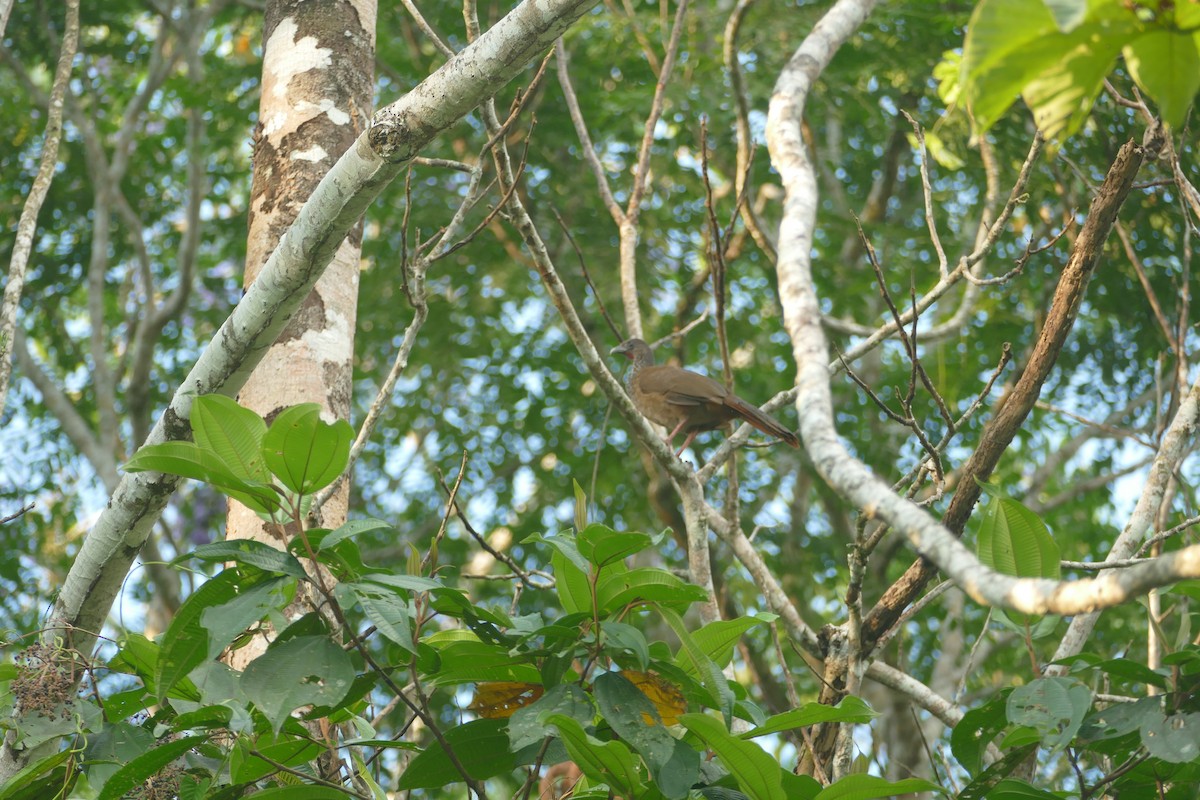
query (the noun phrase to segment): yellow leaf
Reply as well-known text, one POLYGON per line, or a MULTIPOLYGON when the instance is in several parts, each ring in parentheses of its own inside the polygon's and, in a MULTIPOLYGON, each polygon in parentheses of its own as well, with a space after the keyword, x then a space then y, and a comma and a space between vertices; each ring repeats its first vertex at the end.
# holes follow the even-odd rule
POLYGON ((499 681, 476 684, 476 696, 468 708, 484 719, 507 719, 517 710, 534 702, 543 695, 544 689, 538 684, 521 682, 499 681))
MULTIPOLYGON (((674 725, 679 723, 679 716, 687 710, 687 703, 681 690, 674 684, 653 673, 630 670, 623 670, 620 674, 635 685, 654 705, 658 711, 664 725, 674 725)), ((653 720, 646 720, 648 725, 653 724, 653 720)))

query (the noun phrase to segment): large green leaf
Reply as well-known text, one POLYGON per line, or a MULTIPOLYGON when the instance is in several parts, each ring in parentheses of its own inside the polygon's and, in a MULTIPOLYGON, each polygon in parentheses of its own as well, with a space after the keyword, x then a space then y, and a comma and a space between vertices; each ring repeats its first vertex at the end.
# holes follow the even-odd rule
MULTIPOLYGON (((722 669, 730 663, 737 643, 746 631, 758 625, 765 624, 768 620, 761 617, 741 617, 731 620, 718 620, 707 624, 691 634, 692 641, 709 659, 722 669)), ((678 655, 675 663, 691 675, 699 678, 699 670, 685 648, 678 655)))
POLYGON ((545 692, 545 694, 529 705, 516 710, 509 719, 508 734, 514 752, 538 743, 553 732, 548 718, 556 715, 570 717, 582 725, 591 723, 594 713, 594 708, 586 693, 575 684, 560 684, 545 692))
POLYGON ((853 723, 866 723, 879 715, 866 702, 854 696, 845 696, 835 707, 818 703, 807 703, 803 707, 771 716, 762 724, 743 734, 746 739, 810 726, 826 722, 853 723))
POLYGON ((184 601, 163 636, 155 666, 154 688, 160 703, 164 701, 168 692, 176 683, 207 658, 209 653, 209 635, 200 622, 203 611, 212 606, 224 604, 236 596, 238 576, 235 570, 226 570, 203 584, 184 601))
POLYGON ((1146 749, 1155 757, 1171 763, 1187 763, 1200 757, 1200 713, 1179 713, 1168 716, 1160 713, 1143 720, 1140 729, 1141 740, 1146 749))
POLYGON ((817 794, 815 800, 873 800, 877 798, 888 798, 906 794, 924 792, 947 793, 945 789, 923 779, 910 778, 892 782, 880 777, 864 774, 850 774, 827 787, 817 794))
POLYGON ((279 772, 279 764, 291 767, 297 767, 316 758, 323 750, 310 739, 283 734, 278 736, 264 734, 253 738, 239 740, 232 750, 230 756, 230 777, 236 783, 249 783, 279 772))
POLYGON ((389 591, 381 586, 364 583, 343 583, 338 586, 339 598, 345 598, 342 605, 349 605, 346 600, 357 603, 377 629, 381 633, 394 643, 415 654, 416 645, 413 639, 411 615, 408 602, 394 591, 389 591))
POLYGON ((1029 726, 1037 731, 1043 743, 1053 751, 1058 751, 1066 747, 1078 732, 1091 703, 1091 691, 1084 685, 1073 679, 1057 677, 1038 678, 1026 685, 1014 689, 1007 699, 1006 710, 1009 721, 1017 725, 1029 726))
POLYGON ((234 399, 221 395, 212 394, 199 396, 193 402, 190 415, 194 438, 197 445, 216 454, 236 476, 248 482, 269 483, 270 474, 263 460, 262 442, 267 429, 266 424, 258 414, 241 406, 234 399))
POLYGON ((663 724, 655 706, 632 682, 616 672, 607 672, 597 677, 593 683, 594 696, 604 718, 616 733, 642 756, 648 767, 658 790, 670 800, 682 800, 699 777, 700 755, 684 743, 672 737, 663 724))
POLYGON ((587 573, 559 549, 551 551, 551 565, 555 578, 555 588, 560 602, 566 613, 591 613, 593 609, 591 589, 587 573))
POLYGON ((682 618, 671 608, 659 607, 660 613, 681 642, 681 654, 686 654, 685 660, 695 668, 695 674, 704 688, 709 692, 715 707, 721 711, 726 721, 731 720, 734 700, 733 693, 721 669, 695 641, 682 618))
POLYGON ((975 776, 982 767, 987 747, 1008 724, 1006 705, 1009 690, 1003 690, 992 697, 982 706, 968 710, 951 732, 951 749, 954 756, 969 773, 975 776))
POLYGON ((993 495, 984 509, 977 540, 977 555, 984 564, 1004 574, 1020 577, 1058 579, 1061 573, 1059 548, 1042 520, 1022 504, 1009 498, 993 495))
POLYGON ((194 558, 212 562, 234 561, 268 571, 290 576, 302 580, 307 580, 307 574, 298 560, 290 554, 257 540, 238 539, 211 543, 200 546, 176 559, 178 561, 194 558))
POLYGON ((256 484, 238 477, 229 466, 212 451, 202 448, 194 442, 176 441, 144 446, 124 465, 126 472, 155 471, 200 481, 206 483, 258 512, 271 514, 280 507, 280 497, 276 490, 266 484, 256 484))
POLYGON ((242 674, 241 685, 246 695, 271 723, 273 730, 277 732, 295 709, 308 705, 333 705, 346 696, 354 679, 354 670, 348 654, 326 636, 301 636, 273 645, 262 655, 250 663, 242 674))
MULTIPOLYGON (((510 750, 505 720, 479 719, 444 730, 443 735, 450 750, 454 752, 459 763, 473 780, 484 780, 512 771, 516 766, 515 756, 510 750)), ((443 787, 464 781, 464 777, 439 742, 434 742, 412 760, 398 780, 396 788, 402 790, 443 787)))
POLYGON ((1141 32, 1136 16, 1116 3, 1091 6, 1082 21, 1074 10, 1060 15, 1060 20, 1074 23, 1070 30, 1063 30, 1042 0, 983 0, 975 7, 964 42, 963 79, 967 101, 979 130, 987 130, 1007 109, 1020 93, 1032 109, 1040 130, 1048 138, 1072 135, 1083 123, 1121 47, 1141 32))
POLYGON ((737 781, 741 790, 754 800, 787 800, 782 784, 782 769, 779 763, 756 744, 732 735, 721 721, 703 714, 683 714, 679 720, 690 731, 701 739, 716 755, 737 781))
POLYGON ((1125 62, 1131 74, 1145 93, 1155 101, 1162 120, 1173 127, 1181 126, 1200 86, 1200 35, 1167 30, 1151 31, 1124 47, 1125 62))
POLYGON ((707 600, 707 594, 702 588, 686 582, 671 573, 659 568, 645 567, 621 571, 613 571, 610 565, 602 574, 596 590, 598 604, 602 613, 609 614, 618 612, 627 605, 638 603, 654 603, 683 610, 692 603, 707 600))
POLYGON ((288 489, 301 495, 313 494, 334 481, 345 469, 354 432, 346 420, 337 420, 331 425, 320 419, 320 407, 311 403, 288 407, 274 419, 263 440, 263 454, 268 468, 288 489))
POLYGON ((207 735, 195 735, 163 743, 132 760, 111 776, 97 796, 97 800, 117 800, 168 765, 208 739, 207 735))
POLYGON ((598 523, 593 523, 577 534, 576 541, 580 553, 599 570, 643 550, 651 544, 651 538, 648 534, 636 532, 617 532, 606 526, 598 523))
POLYGON ((367 532, 382 530, 395 531, 389 523, 375 519, 360 519, 346 522, 321 539, 318 550, 334 547, 337 544, 351 537, 367 532))
POLYGON ((578 721, 564 714, 550 714, 546 721, 556 727, 572 759, 580 768, 583 773, 596 782, 608 785, 618 797, 640 797, 643 783, 633 756, 628 747, 618 741, 603 742, 587 734, 578 721))

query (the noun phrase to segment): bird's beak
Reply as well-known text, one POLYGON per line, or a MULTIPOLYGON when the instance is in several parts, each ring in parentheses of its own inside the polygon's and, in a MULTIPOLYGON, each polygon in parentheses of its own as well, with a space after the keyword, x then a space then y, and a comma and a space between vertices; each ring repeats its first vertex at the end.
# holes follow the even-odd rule
POLYGON ((615 347, 610 350, 610 355, 627 355, 628 350, 623 342, 622 344, 615 347))

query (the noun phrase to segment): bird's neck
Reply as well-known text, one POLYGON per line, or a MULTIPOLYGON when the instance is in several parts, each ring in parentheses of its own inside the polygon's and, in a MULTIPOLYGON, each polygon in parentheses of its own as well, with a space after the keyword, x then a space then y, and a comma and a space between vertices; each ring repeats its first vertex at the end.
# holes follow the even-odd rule
POLYGON ((653 360, 644 354, 637 354, 633 360, 625 378, 627 387, 631 387, 639 372, 645 367, 653 365, 653 360))

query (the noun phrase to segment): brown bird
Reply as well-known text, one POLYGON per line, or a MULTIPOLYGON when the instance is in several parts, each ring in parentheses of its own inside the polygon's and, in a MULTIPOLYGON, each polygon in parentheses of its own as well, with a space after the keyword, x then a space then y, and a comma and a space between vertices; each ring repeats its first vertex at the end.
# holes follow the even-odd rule
POLYGON ((610 354, 626 356, 633 363, 626 377, 626 386, 632 402, 644 416, 670 430, 666 442, 670 445, 677 434, 683 431, 687 436, 677 455, 687 448, 699 432, 714 430, 738 417, 766 434, 777 437, 792 447, 800 446, 797 436, 758 408, 733 394, 721 383, 692 371, 669 365, 655 365, 652 350, 645 341, 632 337, 613 349, 610 354))

